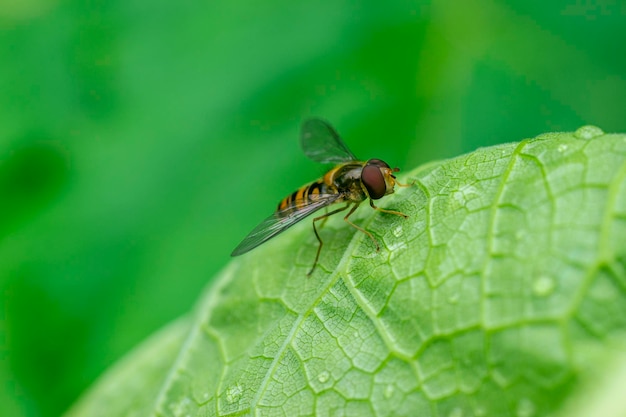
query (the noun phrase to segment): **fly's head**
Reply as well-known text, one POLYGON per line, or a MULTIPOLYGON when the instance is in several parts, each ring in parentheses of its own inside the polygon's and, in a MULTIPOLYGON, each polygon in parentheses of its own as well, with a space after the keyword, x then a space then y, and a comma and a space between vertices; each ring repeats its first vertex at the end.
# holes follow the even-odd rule
POLYGON ((393 174, 400 170, 397 168, 390 168, 387 163, 379 159, 370 159, 365 164, 361 173, 361 181, 371 199, 376 200, 381 198, 386 195, 393 193, 396 182, 396 178, 393 174))

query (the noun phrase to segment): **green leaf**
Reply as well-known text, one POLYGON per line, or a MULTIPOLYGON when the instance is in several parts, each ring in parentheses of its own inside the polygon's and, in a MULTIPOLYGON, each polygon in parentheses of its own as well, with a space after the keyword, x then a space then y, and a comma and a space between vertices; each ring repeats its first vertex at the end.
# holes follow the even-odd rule
POLYGON ((626 135, 605 135, 598 128, 586 126, 573 133, 546 134, 530 140, 481 149, 467 155, 419 168, 402 178, 415 184, 381 200, 379 206, 405 212, 409 220, 360 207, 354 221, 373 233, 382 248, 378 254, 368 237, 345 224, 340 216, 330 219, 321 231, 325 242, 318 270, 307 279, 317 244, 308 220, 229 265, 201 299, 190 322, 180 322, 144 344, 102 378, 67 416, 157 415, 162 416, 267 415, 374 416, 539 416, 560 412, 572 395, 579 398, 604 363, 609 352, 624 352, 626 324, 626 135))

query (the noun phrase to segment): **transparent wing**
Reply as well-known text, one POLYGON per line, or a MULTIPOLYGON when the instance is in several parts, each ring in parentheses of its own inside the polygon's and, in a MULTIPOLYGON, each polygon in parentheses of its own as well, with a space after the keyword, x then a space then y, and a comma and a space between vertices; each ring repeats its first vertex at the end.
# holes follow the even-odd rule
POLYGON ((333 127, 326 121, 316 118, 306 120, 302 125, 301 132, 301 145, 304 152, 307 157, 317 162, 324 163, 339 163, 352 161, 357 159, 347 147, 341 139, 333 127))
POLYGON ((246 253, 289 228, 314 212, 335 202, 342 194, 323 194, 303 207, 297 208, 291 207, 275 213, 263 221, 245 237, 243 241, 232 251, 231 256, 237 256, 246 253))

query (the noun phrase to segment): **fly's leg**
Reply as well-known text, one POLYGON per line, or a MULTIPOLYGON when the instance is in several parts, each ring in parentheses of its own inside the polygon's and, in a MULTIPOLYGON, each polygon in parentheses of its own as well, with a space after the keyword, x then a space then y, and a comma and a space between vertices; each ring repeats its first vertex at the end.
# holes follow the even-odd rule
MULTIPOLYGON (((316 222, 323 219, 322 226, 328 217, 332 215, 345 210, 351 205, 350 201, 347 205, 341 208, 328 212, 321 216, 317 217, 313 219, 313 226, 314 232, 319 244, 314 263, 311 269, 307 274, 308 277, 313 273, 317 265, 323 244, 323 242, 319 234, 316 226, 316 222)), ((350 215, 351 214, 358 205, 350 211, 350 215)))
POLYGON ((374 205, 372 198, 371 200, 370 198, 370 206, 374 209, 381 212, 385 213, 392 214, 403 217, 404 218, 408 218, 408 215, 405 215, 404 213, 397 211, 380 208, 374 205))
POLYGON ((414 180, 410 183, 401 183, 396 180, 394 176, 395 184, 401 187, 409 187, 414 185, 415 184, 415 180, 414 180))
POLYGON ((324 216, 320 216, 324 218, 320 219, 322 220, 320 224, 320 228, 322 228, 325 224, 329 216, 328 213, 328 207, 325 207, 324 209, 325 213, 324 216))
MULTIPOLYGON (((414 179, 411 183, 405 184, 398 182, 396 176, 392 174, 391 176, 393 179, 395 184, 396 184, 401 187, 407 187, 412 186, 415 184, 416 180, 414 179)), ((393 171, 394 173, 399 171, 399 167, 398 169, 397 167, 392 169, 392 173, 393 171)))
POLYGON ((360 231, 364 233, 371 239, 375 246, 377 252, 380 250, 379 245, 377 241, 370 232, 359 226, 353 223, 348 219, 350 215, 354 212, 359 205, 361 203, 357 203, 349 212, 344 218, 345 221, 353 227, 360 231))

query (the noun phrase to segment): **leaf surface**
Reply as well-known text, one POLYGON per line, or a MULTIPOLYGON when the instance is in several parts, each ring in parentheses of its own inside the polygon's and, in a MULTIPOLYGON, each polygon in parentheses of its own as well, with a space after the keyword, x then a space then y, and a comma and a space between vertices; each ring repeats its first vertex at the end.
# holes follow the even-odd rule
POLYGON ((623 351, 626 326, 626 135, 604 135, 598 128, 586 126, 573 133, 546 134, 533 139, 478 150, 457 158, 423 166, 400 179, 415 184, 381 200, 379 206, 408 213, 408 220, 361 207, 352 220, 369 230, 381 244, 378 254, 368 237, 345 224, 341 218, 331 218, 321 231, 324 242, 320 265, 311 278, 305 277, 315 254, 316 242, 308 220, 245 256, 234 260, 202 297, 190 322, 175 326, 140 347, 113 371, 103 377, 68 415, 234 416, 239 415, 282 416, 539 416, 558 412, 592 369, 601 364, 607 352, 623 351), (144 400, 133 402, 127 397, 135 394, 144 400))

